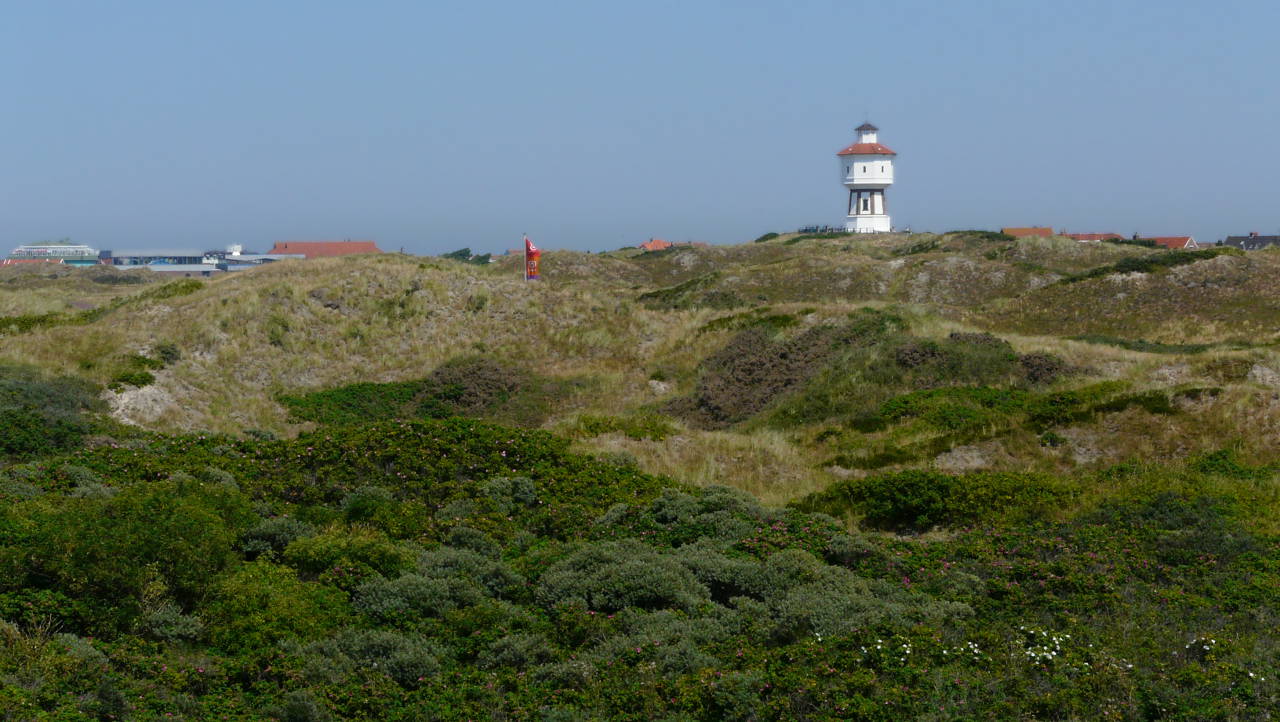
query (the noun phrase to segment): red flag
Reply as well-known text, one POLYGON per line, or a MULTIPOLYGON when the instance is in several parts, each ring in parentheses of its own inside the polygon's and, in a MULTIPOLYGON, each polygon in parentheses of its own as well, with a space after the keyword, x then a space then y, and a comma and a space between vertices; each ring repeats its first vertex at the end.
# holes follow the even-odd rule
POLYGON ((540 280, 540 275, 539 271, 541 251, 531 242, 526 234, 523 239, 525 244, 525 280, 540 280))

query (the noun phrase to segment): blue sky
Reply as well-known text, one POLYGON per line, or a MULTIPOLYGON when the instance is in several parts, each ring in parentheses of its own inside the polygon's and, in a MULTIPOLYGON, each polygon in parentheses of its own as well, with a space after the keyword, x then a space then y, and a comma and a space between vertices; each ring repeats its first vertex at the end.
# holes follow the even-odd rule
POLYGON ((771 2, 324 2, 74 2, 5 3, 0 38, 0 248, 63 236, 103 248, 245 244, 258 250, 282 239, 375 239, 384 249, 436 254, 464 246, 494 251, 516 246, 523 231, 543 247, 603 250, 655 237, 728 243, 813 223, 841 223, 845 202, 834 156, 867 118, 881 127, 880 140, 899 152, 897 182, 887 196, 896 224, 924 231, 1040 224, 1077 231, 1195 235, 1201 242, 1248 231, 1280 232, 1276 200, 1280 145, 1277 141, 1280 2, 859 0, 771 2))

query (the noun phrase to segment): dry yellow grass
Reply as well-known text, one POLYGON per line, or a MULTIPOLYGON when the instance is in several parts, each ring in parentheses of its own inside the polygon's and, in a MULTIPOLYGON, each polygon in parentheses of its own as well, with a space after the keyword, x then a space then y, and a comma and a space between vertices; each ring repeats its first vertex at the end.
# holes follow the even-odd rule
MULTIPOLYGON (((183 355, 150 386, 110 395, 121 419, 155 429, 241 433, 248 428, 290 434, 307 427, 291 422, 275 397, 364 381, 381 382, 421 378, 446 359, 478 354, 514 362, 543 377, 590 379, 592 384, 550 411, 544 426, 556 429, 580 414, 619 415, 654 408, 693 389, 699 362, 727 342, 734 331, 703 331, 708 322, 746 309, 650 308, 638 300, 640 293, 716 272, 713 288, 807 324, 839 321, 860 307, 889 308, 907 318, 915 335, 940 339, 955 331, 993 330, 1020 352, 1049 352, 1089 373, 1060 383, 1063 387, 1109 379, 1127 382, 1133 390, 1211 386, 1222 390, 1185 405, 1182 414, 1158 418, 1132 410, 1062 430, 1068 444, 1043 449, 1031 433, 1013 433, 965 453, 990 465, 1063 470, 1101 465, 1134 456, 1170 458, 1237 442, 1250 457, 1264 458, 1280 432, 1280 359, 1271 349, 1219 350, 1193 355, 1142 353, 1061 338, 1063 326, 1099 312, 1079 299, 1088 288, 1112 291, 1128 282, 1103 280, 1045 290, 1054 273, 1032 267, 1078 268, 1146 250, 1048 239, 1014 243, 997 259, 982 247, 899 254, 921 237, 884 236, 867 242, 777 242, 656 254, 547 253, 544 283, 522 282, 515 257, 484 267, 396 255, 283 262, 210 280, 197 293, 117 310, 88 325, 55 327, 2 338, 0 357, 107 382, 125 356, 172 342, 183 355), (1065 293, 1076 302, 1062 308, 1055 323, 1030 323, 1046 302, 1065 293), (666 386, 649 383, 656 374, 666 386)), ((579 448, 631 453, 645 469, 698 483, 732 483, 774 504, 823 487, 835 478, 811 427, 781 431, 753 428, 710 432, 685 429, 661 442, 607 435, 578 441, 579 448)), ((1150 320, 1167 338, 1221 338, 1240 331, 1240 323, 1208 313, 1150 320)), ((0 289, 0 302, 21 309, 54 308, 98 286, 73 275, 33 286, 24 307, 0 289)), ((1225 270, 1274 275, 1271 258, 1252 257, 1225 270)), ((1224 270, 1184 271, 1174 279, 1201 279, 1224 270)), ((103 300, 138 287, 103 287, 103 300)), ((1251 276, 1241 287, 1252 290, 1272 281, 1251 276)), ((1146 279, 1167 294, 1171 279, 1146 279)), ((1275 321, 1264 309, 1251 318, 1275 321)))

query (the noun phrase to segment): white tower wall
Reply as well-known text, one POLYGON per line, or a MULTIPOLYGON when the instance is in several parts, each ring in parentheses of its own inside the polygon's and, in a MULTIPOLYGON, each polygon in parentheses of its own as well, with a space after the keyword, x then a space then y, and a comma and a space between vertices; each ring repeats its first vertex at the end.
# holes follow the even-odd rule
POLYGON ((888 213, 885 192, 894 180, 894 152, 878 143, 877 128, 867 123, 857 129, 859 134, 858 140, 838 155, 841 178, 848 195, 845 229, 851 232, 877 233, 890 232, 892 228, 891 218, 888 213))

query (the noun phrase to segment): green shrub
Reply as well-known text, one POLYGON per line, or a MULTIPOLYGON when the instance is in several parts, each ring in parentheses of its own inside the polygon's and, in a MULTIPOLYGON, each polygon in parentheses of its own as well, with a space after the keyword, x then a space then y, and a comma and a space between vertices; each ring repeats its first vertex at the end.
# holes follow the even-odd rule
POLYGON ((68 498, 45 515, 29 542, 35 572, 53 580, 60 589, 117 606, 121 622, 136 613, 136 599, 152 574, 157 574, 180 601, 191 602, 200 598, 219 573, 235 560, 234 543, 253 518, 246 500, 236 492, 220 488, 167 481, 131 486, 108 498, 68 498))
POLYGON ((113 376, 109 385, 114 390, 120 390, 124 385, 128 385, 136 387, 145 387, 155 382, 155 376, 148 371, 142 370, 136 370, 132 371, 123 371, 113 376))
POLYGON ((1189 461, 1188 467, 1200 473, 1221 475, 1229 478, 1245 480, 1256 479, 1266 479, 1272 476, 1276 470, 1275 466, 1250 466, 1243 463, 1235 449, 1226 448, 1217 450, 1195 457, 1189 461))
POLYGON ((441 617, 448 611, 478 603, 482 597, 476 588, 466 580, 459 578, 428 577, 416 574, 407 574, 390 580, 376 576, 356 589, 353 603, 356 609, 376 619, 389 622, 409 622, 425 617, 441 617))
POLYGON ((354 490, 342 500, 342 509, 346 519, 350 523, 372 520, 383 512, 393 508, 397 505, 390 491, 382 487, 366 486, 354 490))
POLYGON ((651 413, 643 413, 625 417, 609 416, 582 415, 577 418, 572 428, 576 436, 593 437, 611 433, 619 433, 633 439, 661 441, 676 432, 676 427, 666 418, 660 415, 651 413))
POLYGON ((721 317, 708 322, 698 329, 697 334, 711 333, 720 331, 759 327, 767 330, 778 331, 797 325, 799 321, 796 316, 788 314, 768 314, 768 307, 760 307, 742 313, 721 317))
POLYGON ((501 552, 499 545, 490 537, 482 531, 466 526, 457 526, 450 531, 445 543, 450 547, 476 553, 488 558, 497 558, 501 552))
POLYGON ((753 242, 756 243, 760 243, 769 241, 779 237, 779 234, 775 232, 768 232, 755 239, 753 242))
POLYGON ((442 653, 440 647, 422 636, 391 631, 352 629, 345 629, 329 639, 314 643, 305 649, 306 653, 323 659, 331 669, 344 666, 349 675, 357 670, 374 670, 389 677, 404 688, 416 688, 438 673, 441 667, 439 659, 442 653))
POLYGON ((89 414, 103 409, 103 404, 97 397, 97 388, 81 379, 47 377, 34 368, 0 363, 0 457, 27 458, 51 454, 73 448, 91 428, 89 414))
POLYGON ((1013 472, 982 472, 957 476, 925 470, 910 470, 842 482, 792 503, 794 507, 804 511, 815 511, 839 517, 852 512, 862 514, 866 523, 877 528, 921 532, 940 525, 955 525, 1006 517, 1031 518, 1048 513, 1067 496, 1067 489, 1048 476, 1013 472))
POLYGON ((332 716, 322 703, 317 700, 314 695, 307 690, 292 690, 285 697, 284 701, 280 706, 269 709, 267 715, 282 722, 331 722, 332 716))
POLYGON ((383 420, 443 418, 459 415, 482 415, 510 400, 525 387, 534 385, 534 379, 522 371, 483 357, 462 357, 442 364, 427 378, 413 381, 382 383, 360 383, 299 395, 280 395, 277 400, 297 419, 326 424, 349 424, 383 420))
POLYGON ((175 344, 168 342, 159 342, 152 349, 153 356, 163 365, 171 365, 181 360, 182 356, 180 349, 175 344))
POLYGON ((558 656, 554 646, 541 634, 520 633, 503 636, 493 643, 477 659, 477 665, 484 669, 492 669, 507 667, 522 670, 554 661, 558 656))
POLYGON ((172 602, 165 602, 152 609, 144 611, 139 621, 142 632, 152 638, 164 641, 194 640, 202 633, 203 625, 197 617, 183 613, 179 606, 172 602))
POLYGON ((446 547, 442 547, 421 553, 415 566, 420 574, 437 579, 463 579, 478 585, 487 594, 495 596, 510 596, 520 593, 525 586, 525 580, 505 563, 470 549, 446 547))
POLYGON ((316 536, 295 539, 284 550, 283 561, 309 576, 333 575, 335 582, 351 586, 364 578, 374 574, 393 576, 409 568, 413 560, 410 552, 388 538, 383 532, 361 527, 347 528, 333 527, 316 536))
POLYGON ((539 580, 535 592, 538 602, 548 608, 575 598, 581 598, 591 610, 610 612, 634 606, 644 609, 691 608, 710 597, 708 590, 696 580, 691 572, 674 559, 660 555, 650 547, 632 539, 588 546, 549 567, 539 580))
POLYGON ((298 539, 315 535, 316 531, 310 524, 290 516, 279 516, 263 520, 244 533, 241 539, 241 548, 244 554, 251 559, 267 553, 280 554, 292 542, 298 539))
POLYGON ((270 651, 281 641, 289 638, 314 639, 344 624, 350 613, 345 593, 332 587, 299 580, 292 569, 264 561, 258 561, 245 564, 215 586, 212 600, 205 606, 208 637, 216 647, 233 652, 270 651))

